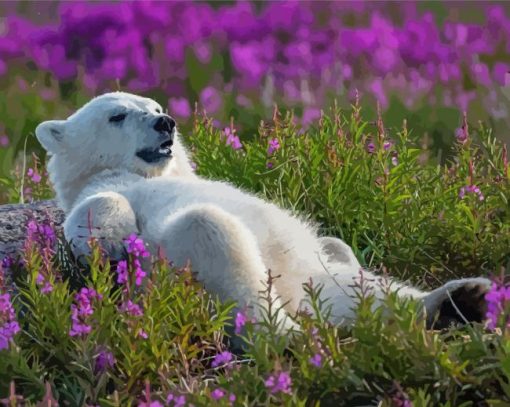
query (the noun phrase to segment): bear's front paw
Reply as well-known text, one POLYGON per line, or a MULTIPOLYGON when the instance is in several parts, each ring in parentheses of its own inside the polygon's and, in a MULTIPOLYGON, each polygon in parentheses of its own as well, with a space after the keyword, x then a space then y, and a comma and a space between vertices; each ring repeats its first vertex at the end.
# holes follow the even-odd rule
POLYGON ((438 300, 433 308, 433 312, 429 312, 428 319, 428 327, 434 329, 442 329, 471 322, 482 322, 485 318, 487 310, 487 305, 484 297, 490 288, 490 280, 481 279, 466 279, 466 282, 461 281, 452 282, 438 289, 440 294, 437 299, 438 300))
MULTIPOLYGON (((107 255, 109 259, 115 262, 127 258, 127 252, 123 241, 113 241, 110 239, 95 237, 98 241, 102 251, 107 255)), ((91 254, 91 249, 89 239, 80 237, 71 239, 70 246, 75 257, 80 263, 85 264, 87 263, 86 257, 91 254)))

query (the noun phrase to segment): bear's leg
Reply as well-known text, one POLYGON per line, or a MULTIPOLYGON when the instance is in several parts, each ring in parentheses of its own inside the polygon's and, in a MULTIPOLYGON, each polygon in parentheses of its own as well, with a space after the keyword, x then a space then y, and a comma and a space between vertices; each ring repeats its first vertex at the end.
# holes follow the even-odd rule
POLYGON ((438 329, 446 328, 452 324, 472 322, 481 322, 486 318, 487 306, 485 299, 485 294, 489 291, 491 284, 491 280, 484 278, 464 278, 466 279, 452 280, 422 297, 427 313, 427 327, 438 329))
POLYGON ((124 196, 114 192, 102 192, 87 198, 74 208, 64 222, 64 234, 71 247, 76 258, 82 261, 82 256, 90 254, 90 249, 88 241, 91 237, 98 239, 102 248, 106 250, 111 259, 118 260, 124 256, 124 248, 123 239, 132 233, 139 233, 136 222, 136 217, 130 204, 124 196))
MULTIPOLYGON (((372 287, 377 298, 381 298, 384 294, 384 285, 389 283, 390 291, 396 291, 402 297, 411 297, 422 301, 426 311, 428 327, 439 329, 447 327, 452 323, 481 322, 485 318, 486 308, 484 297, 490 286, 490 280, 483 278, 470 278, 451 281, 431 292, 426 292, 395 281, 386 281, 364 270, 365 281, 374 283, 369 283, 372 287)), ((332 237, 322 237, 318 239, 324 254, 326 254, 328 263, 341 263, 359 267, 359 264, 351 248, 340 239, 332 237)))
MULTIPOLYGON (((237 218, 217 206, 208 204, 195 204, 170 215, 164 222, 160 239, 166 256, 177 266, 182 267, 190 260, 192 270, 197 273, 197 278, 211 294, 218 295, 221 300, 231 299, 237 302, 238 308, 242 309, 246 306, 252 306, 255 317, 260 321, 261 315, 260 304, 261 291, 266 290, 267 270, 261 256, 259 247, 255 237, 249 229, 237 218)), ((280 328, 289 328, 295 324, 285 315, 283 308, 279 313, 281 324, 280 328)), ((273 291, 273 309, 281 308, 281 302, 273 291)))

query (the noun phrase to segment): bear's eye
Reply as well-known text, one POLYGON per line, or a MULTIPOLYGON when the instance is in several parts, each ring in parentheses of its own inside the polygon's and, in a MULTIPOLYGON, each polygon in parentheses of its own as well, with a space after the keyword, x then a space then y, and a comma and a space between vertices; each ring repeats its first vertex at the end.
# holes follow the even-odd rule
POLYGON ((109 122, 119 122, 123 121, 126 117, 128 115, 124 114, 117 114, 119 115, 115 115, 109 118, 109 122))
POLYGON ((158 115, 159 114, 161 113, 161 109, 157 108, 156 107, 155 111, 158 115))

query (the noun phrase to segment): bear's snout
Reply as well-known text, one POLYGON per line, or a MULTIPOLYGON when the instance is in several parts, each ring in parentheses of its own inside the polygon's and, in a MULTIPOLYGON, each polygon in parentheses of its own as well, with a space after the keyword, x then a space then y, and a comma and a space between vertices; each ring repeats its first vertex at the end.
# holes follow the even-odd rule
POLYGON ((165 132, 171 133, 174 128, 175 128, 176 124, 176 123, 171 117, 164 115, 165 116, 160 116, 156 121, 153 128, 160 133, 165 132))

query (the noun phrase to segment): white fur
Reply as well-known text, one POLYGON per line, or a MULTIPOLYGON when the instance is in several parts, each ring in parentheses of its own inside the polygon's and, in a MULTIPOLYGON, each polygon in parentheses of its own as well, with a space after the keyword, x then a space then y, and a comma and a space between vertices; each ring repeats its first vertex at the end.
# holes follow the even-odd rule
MULTIPOLYGON (((241 307, 257 304, 269 268, 273 275, 281 275, 274 282, 275 300, 286 304, 285 309, 291 314, 305 305, 302 284, 312 279, 313 283, 323 284, 322 298, 329 298, 332 306, 332 323, 346 323, 353 318, 353 283, 359 281, 361 267, 350 247, 339 239, 319 236, 315 227, 273 204, 224 182, 207 180, 196 176, 190 166, 186 152, 176 135, 172 149, 174 157, 155 164, 148 164, 136 156, 135 152, 144 147, 156 147, 160 141, 152 125, 162 108, 153 100, 121 92, 104 94, 92 100, 66 120, 44 122, 37 127, 36 134, 41 143, 51 155, 48 170, 60 204, 67 214, 64 230, 68 240, 72 241, 76 255, 88 253, 86 240, 90 231, 94 236, 103 238, 112 256, 119 256, 123 238, 134 231, 140 234, 154 252, 159 245, 173 263, 181 267, 189 260, 206 288, 223 299, 235 299, 241 307), (127 117, 122 124, 109 123, 108 117, 126 111, 127 117)), ((468 279, 452 282, 430 294, 393 282, 389 288, 403 296, 422 298, 430 316, 448 296, 447 289, 465 284, 490 284, 487 279, 468 279)), ((379 299, 383 297, 384 289, 381 279, 364 270, 363 275, 379 299)), ((287 319, 286 326, 290 327, 293 323, 287 319)))

